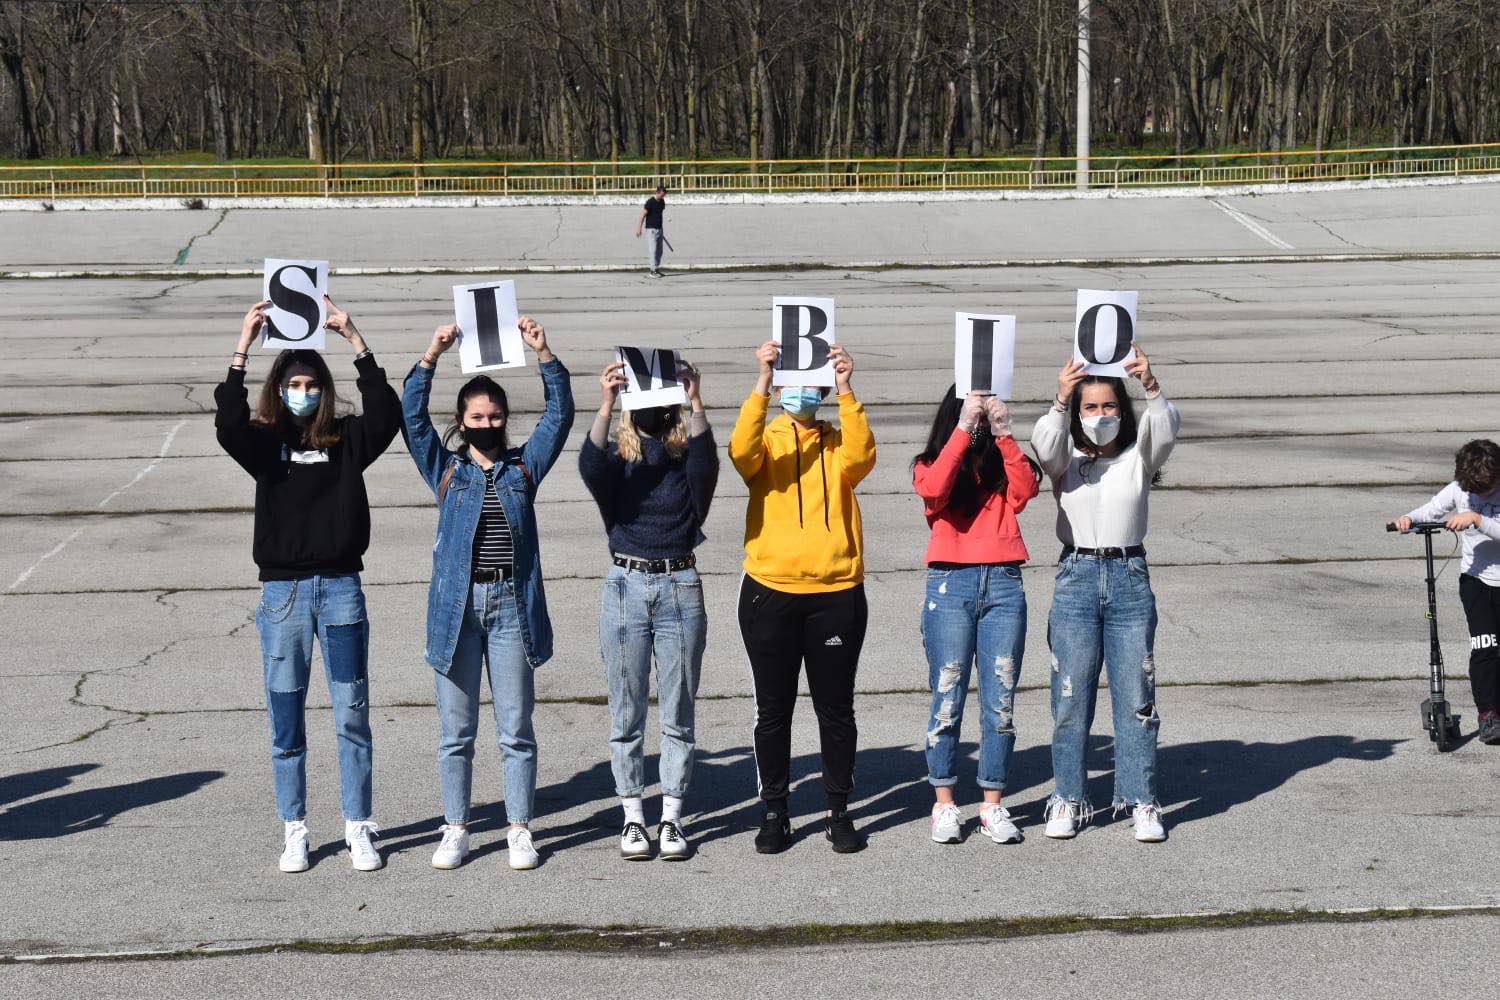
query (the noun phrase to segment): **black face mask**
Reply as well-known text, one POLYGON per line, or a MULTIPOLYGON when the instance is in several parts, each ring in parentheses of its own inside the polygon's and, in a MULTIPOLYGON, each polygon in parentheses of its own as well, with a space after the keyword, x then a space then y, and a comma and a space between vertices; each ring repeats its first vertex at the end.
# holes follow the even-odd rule
POLYGON ((675 419, 677 407, 649 407, 631 411, 631 418, 633 426, 641 433, 651 437, 659 437, 663 431, 670 427, 675 419))
POLYGON ((486 452, 499 448, 504 442, 504 427, 476 427, 464 426, 463 431, 464 440, 473 448, 486 452))

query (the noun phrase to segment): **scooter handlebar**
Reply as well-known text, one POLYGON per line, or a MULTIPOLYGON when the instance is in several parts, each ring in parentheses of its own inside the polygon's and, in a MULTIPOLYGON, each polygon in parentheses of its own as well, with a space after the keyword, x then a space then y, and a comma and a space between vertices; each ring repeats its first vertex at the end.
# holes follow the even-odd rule
POLYGON ((1385 529, 1389 532, 1412 533, 1428 533, 1447 530, 1445 522, 1440 521, 1422 521, 1418 522, 1412 522, 1411 527, 1405 531, 1400 530, 1395 522, 1388 522, 1385 529))

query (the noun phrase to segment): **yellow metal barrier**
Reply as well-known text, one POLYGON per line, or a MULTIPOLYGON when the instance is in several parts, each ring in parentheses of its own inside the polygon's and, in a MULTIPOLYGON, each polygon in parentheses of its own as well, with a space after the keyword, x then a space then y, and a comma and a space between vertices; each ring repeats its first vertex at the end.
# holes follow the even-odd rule
MULTIPOLYGON (((445 196, 637 195, 663 182, 675 193, 781 193, 914 191, 1049 190, 1076 188, 1075 158, 966 157, 671 161, 351 163, 319 164, 0 166, 0 198, 41 200, 122 198, 223 199, 246 198, 441 198, 445 196)), ((1263 185, 1500 173, 1500 143, 1477 145, 1247 153, 1091 157, 1090 187, 1101 189, 1183 186, 1263 185)))

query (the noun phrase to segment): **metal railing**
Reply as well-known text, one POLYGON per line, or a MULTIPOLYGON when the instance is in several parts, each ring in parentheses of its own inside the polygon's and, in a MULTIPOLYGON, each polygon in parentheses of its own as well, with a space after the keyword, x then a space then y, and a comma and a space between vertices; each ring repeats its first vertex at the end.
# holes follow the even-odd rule
MULTIPOLYGON (((663 182, 675 193, 754 194, 1075 189, 1075 158, 1004 157, 932 158, 657 160, 566 162, 474 162, 182 165, 0 166, 0 198, 41 200, 115 198, 231 199, 238 198, 417 198, 453 196, 575 196, 634 195, 663 182)), ((1268 185, 1500 173, 1500 143, 1453 146, 1396 147, 1219 154, 1104 156, 1090 158, 1089 185, 1093 189, 1242 185, 1268 185)))

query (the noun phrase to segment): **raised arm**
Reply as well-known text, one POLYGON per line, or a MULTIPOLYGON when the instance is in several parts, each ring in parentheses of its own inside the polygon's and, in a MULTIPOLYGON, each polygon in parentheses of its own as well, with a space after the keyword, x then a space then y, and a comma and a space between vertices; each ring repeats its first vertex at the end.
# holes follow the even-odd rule
POLYGON ((544 412, 535 429, 522 448, 522 458, 534 488, 540 484, 562 453, 575 416, 575 409, 569 372, 550 350, 543 326, 528 316, 522 316, 518 324, 524 341, 536 354, 543 383, 545 402, 544 412))
POLYGON ((1127 372, 1141 382, 1147 397, 1147 407, 1138 425, 1137 447, 1148 475, 1153 474, 1164 465, 1173 450, 1180 427, 1180 416, 1174 405, 1164 398, 1159 381, 1151 370, 1149 360, 1137 343, 1131 342, 1137 356, 1125 364, 1127 372))
POLYGON ((728 454, 738 473, 747 482, 760 472, 765 460, 764 436, 766 415, 768 410, 773 366, 780 350, 774 341, 767 340, 757 349, 758 375, 755 387, 742 405, 730 438, 728 454))
POLYGON ((833 345, 829 350, 829 356, 834 368, 840 417, 838 449, 843 473, 851 486, 856 486, 874 469, 876 462, 876 444, 863 406, 854 395, 852 388, 853 359, 842 345, 833 345))
POLYGON ((1032 499, 1039 494, 1039 484, 1033 467, 1016 442, 1011 431, 1008 406, 996 397, 991 396, 986 399, 985 408, 994 441, 1002 456, 1007 478, 1007 502, 1015 514, 1021 513, 1032 499))
POLYGON ((701 395, 701 375, 699 369, 684 360, 679 365, 680 377, 689 401, 689 436, 685 467, 685 474, 696 517, 700 525, 706 521, 715 491, 720 467, 714 438, 701 395))
POLYGON ((362 412, 346 422, 351 459, 363 467, 368 467, 386 450, 402 426, 401 400, 389 383, 385 371, 379 366, 351 317, 325 295, 324 299, 327 309, 325 327, 345 339, 356 352, 354 362, 358 375, 356 384, 362 400, 362 412))
POLYGON ((261 301, 245 314, 239 339, 224 381, 216 386, 214 394, 216 406, 215 424, 217 440, 227 453, 252 476, 258 475, 260 463, 256 447, 257 436, 251 425, 247 391, 245 385, 248 350, 266 319, 265 311, 271 306, 271 301, 261 301))
POLYGON ((937 456, 930 463, 918 462, 913 466, 913 486, 918 495, 922 497, 928 514, 936 514, 945 508, 961 467, 964 456, 970 445, 972 432, 984 415, 984 402, 981 396, 971 393, 965 399, 954 431, 937 456))
POLYGON ((444 472, 453 454, 445 448, 430 419, 429 406, 433 378, 439 358, 457 341, 458 327, 450 324, 436 329, 428 349, 411 370, 404 381, 401 399, 403 421, 401 429, 407 448, 423 479, 436 495, 444 472))
POLYGON ((1083 363, 1070 358, 1058 374, 1058 393, 1047 413, 1034 424, 1031 440, 1031 446, 1039 464, 1047 475, 1055 480, 1064 476, 1071 459, 1072 449, 1071 433, 1068 424, 1069 402, 1078 385, 1087 374, 1083 363))
POLYGON ((612 414, 619 391, 626 381, 623 363, 616 362, 607 365, 601 374, 601 403, 589 432, 579 451, 579 469, 581 478, 599 508, 607 531, 612 529, 616 521, 617 488, 624 463, 617 455, 608 452, 608 437, 612 414))

